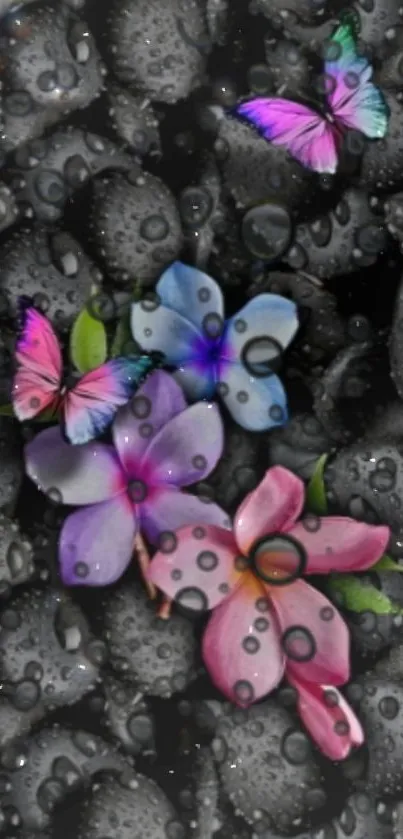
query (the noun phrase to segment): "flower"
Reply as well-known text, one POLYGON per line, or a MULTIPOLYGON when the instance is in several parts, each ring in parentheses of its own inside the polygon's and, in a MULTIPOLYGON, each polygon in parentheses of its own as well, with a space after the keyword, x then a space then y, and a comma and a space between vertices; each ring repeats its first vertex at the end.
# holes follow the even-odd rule
POLYGON ((286 396, 280 380, 274 371, 282 353, 294 336, 298 327, 297 309, 294 303, 276 294, 261 294, 249 302, 233 317, 224 322, 224 305, 221 291, 214 279, 194 268, 175 261, 163 274, 156 287, 157 294, 132 305, 131 324, 134 338, 146 352, 156 350, 164 353, 167 364, 177 369, 175 376, 191 401, 212 397, 217 390, 236 422, 247 430, 260 431, 284 424, 287 420, 286 396))
POLYGON ((181 492, 179 488, 200 481, 212 471, 221 455, 223 444, 223 425, 217 406, 205 402, 187 407, 182 391, 170 375, 158 370, 146 379, 130 403, 119 411, 112 426, 114 446, 93 441, 81 446, 70 446, 62 439, 59 428, 51 428, 39 434, 25 449, 26 468, 28 474, 38 487, 55 500, 68 505, 82 505, 82 509, 68 516, 63 526, 59 541, 59 558, 63 581, 69 585, 106 585, 118 580, 130 562, 137 532, 141 530, 152 544, 169 542, 171 531, 186 524, 202 521, 225 527, 227 518, 222 509, 195 496, 181 492))
POLYGON ((259 486, 246 497, 235 515, 233 531, 201 524, 180 529, 171 545, 157 553, 150 565, 148 576, 167 596, 194 610, 214 609, 203 637, 203 659, 214 683, 229 698, 238 705, 246 707, 274 689, 285 675, 297 691, 297 703, 302 719, 323 752, 334 759, 345 758, 353 744, 362 743, 363 735, 360 724, 336 687, 349 679, 349 633, 346 625, 333 605, 319 592, 302 579, 301 575, 366 570, 383 554, 389 538, 389 528, 364 524, 345 517, 320 518, 310 515, 298 521, 304 502, 304 486, 301 480, 283 467, 270 468, 259 486))

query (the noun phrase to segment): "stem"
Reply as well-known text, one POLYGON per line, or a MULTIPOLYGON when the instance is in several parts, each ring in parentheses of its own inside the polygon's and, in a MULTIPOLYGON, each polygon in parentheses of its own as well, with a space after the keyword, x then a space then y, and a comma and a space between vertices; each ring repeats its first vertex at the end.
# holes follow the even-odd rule
POLYGON ((164 620, 168 620, 171 615, 172 604, 172 600, 165 595, 164 596, 162 602, 157 612, 158 617, 164 620))
POLYGON ((134 549, 137 555, 137 560, 142 578, 146 587, 149 597, 153 600, 156 598, 157 592, 153 583, 148 580, 147 575, 150 563, 150 557, 144 541, 139 532, 135 538, 134 545, 134 549))

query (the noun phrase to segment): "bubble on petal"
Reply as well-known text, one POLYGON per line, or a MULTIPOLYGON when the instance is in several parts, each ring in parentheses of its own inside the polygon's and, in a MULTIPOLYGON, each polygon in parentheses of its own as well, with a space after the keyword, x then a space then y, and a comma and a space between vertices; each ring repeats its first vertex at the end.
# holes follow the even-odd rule
POLYGON ((282 644, 284 652, 290 660, 298 662, 307 662, 312 660, 316 653, 316 642, 312 634, 309 629, 303 626, 296 625, 288 627, 282 636, 282 644))

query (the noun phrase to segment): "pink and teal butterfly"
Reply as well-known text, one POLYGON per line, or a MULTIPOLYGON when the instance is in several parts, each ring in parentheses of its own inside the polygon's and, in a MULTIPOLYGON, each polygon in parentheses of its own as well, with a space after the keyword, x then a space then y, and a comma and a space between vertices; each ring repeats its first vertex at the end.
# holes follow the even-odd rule
POLYGON ((327 112, 324 116, 316 112, 306 105, 282 98, 273 98, 258 97, 242 103, 235 108, 235 114, 252 123, 266 139, 275 145, 284 146, 302 165, 319 173, 335 173, 344 132, 348 129, 358 131, 371 139, 382 139, 386 134, 388 126, 388 108, 381 91, 371 82, 372 68, 365 58, 357 55, 355 42, 350 24, 340 25, 327 44, 324 66, 327 112))
POLYGON ((63 365, 60 345, 49 320, 35 309, 30 306, 24 310, 22 330, 17 342, 15 355, 17 367, 13 382, 12 399, 14 413, 20 421, 26 421, 46 411, 46 416, 59 415, 67 440, 73 444, 82 444, 102 434, 112 421, 119 407, 125 404, 149 371, 158 365, 155 358, 145 355, 115 358, 79 378, 71 387, 63 381, 63 365))

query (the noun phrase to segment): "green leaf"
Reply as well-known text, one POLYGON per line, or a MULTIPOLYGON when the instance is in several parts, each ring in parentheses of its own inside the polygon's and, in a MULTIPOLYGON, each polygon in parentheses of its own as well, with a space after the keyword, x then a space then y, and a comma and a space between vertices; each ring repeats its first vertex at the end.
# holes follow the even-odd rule
POLYGON ((369 571, 386 571, 398 572, 403 573, 403 566, 399 565, 397 562, 387 555, 385 553, 378 562, 369 569, 369 571))
POLYGON ((15 418, 15 415, 12 404, 7 404, 5 405, 0 406, 0 416, 13 417, 15 418))
POLYGON ((396 614, 402 611, 387 596, 372 585, 368 578, 339 574, 341 575, 332 575, 328 581, 327 587, 330 595, 334 595, 336 604, 345 609, 357 613, 368 611, 381 615, 386 614, 396 614))
POLYGON ((114 358, 122 355, 125 356, 130 354, 139 353, 141 354, 141 350, 133 339, 130 326, 130 320, 128 315, 124 315, 117 325, 110 352, 111 357, 114 358))
POLYGON ((71 360, 80 373, 85 373, 94 369, 104 363, 107 357, 107 339, 105 327, 101 320, 98 320, 92 317, 86 307, 80 313, 74 323, 70 336, 70 356, 71 360))
MULTIPOLYGON (((54 411, 46 410, 40 414, 32 418, 31 422, 44 423, 48 423, 53 421, 57 422, 57 418, 54 411)), ((11 417, 16 418, 13 408, 12 404, 8 404, 0 406, 0 416, 11 417)))
POLYGON ((327 512, 327 501, 323 475, 326 462, 328 458, 328 454, 323 454, 317 461, 314 471, 307 488, 306 497, 306 505, 309 511, 317 515, 325 515, 327 512))

